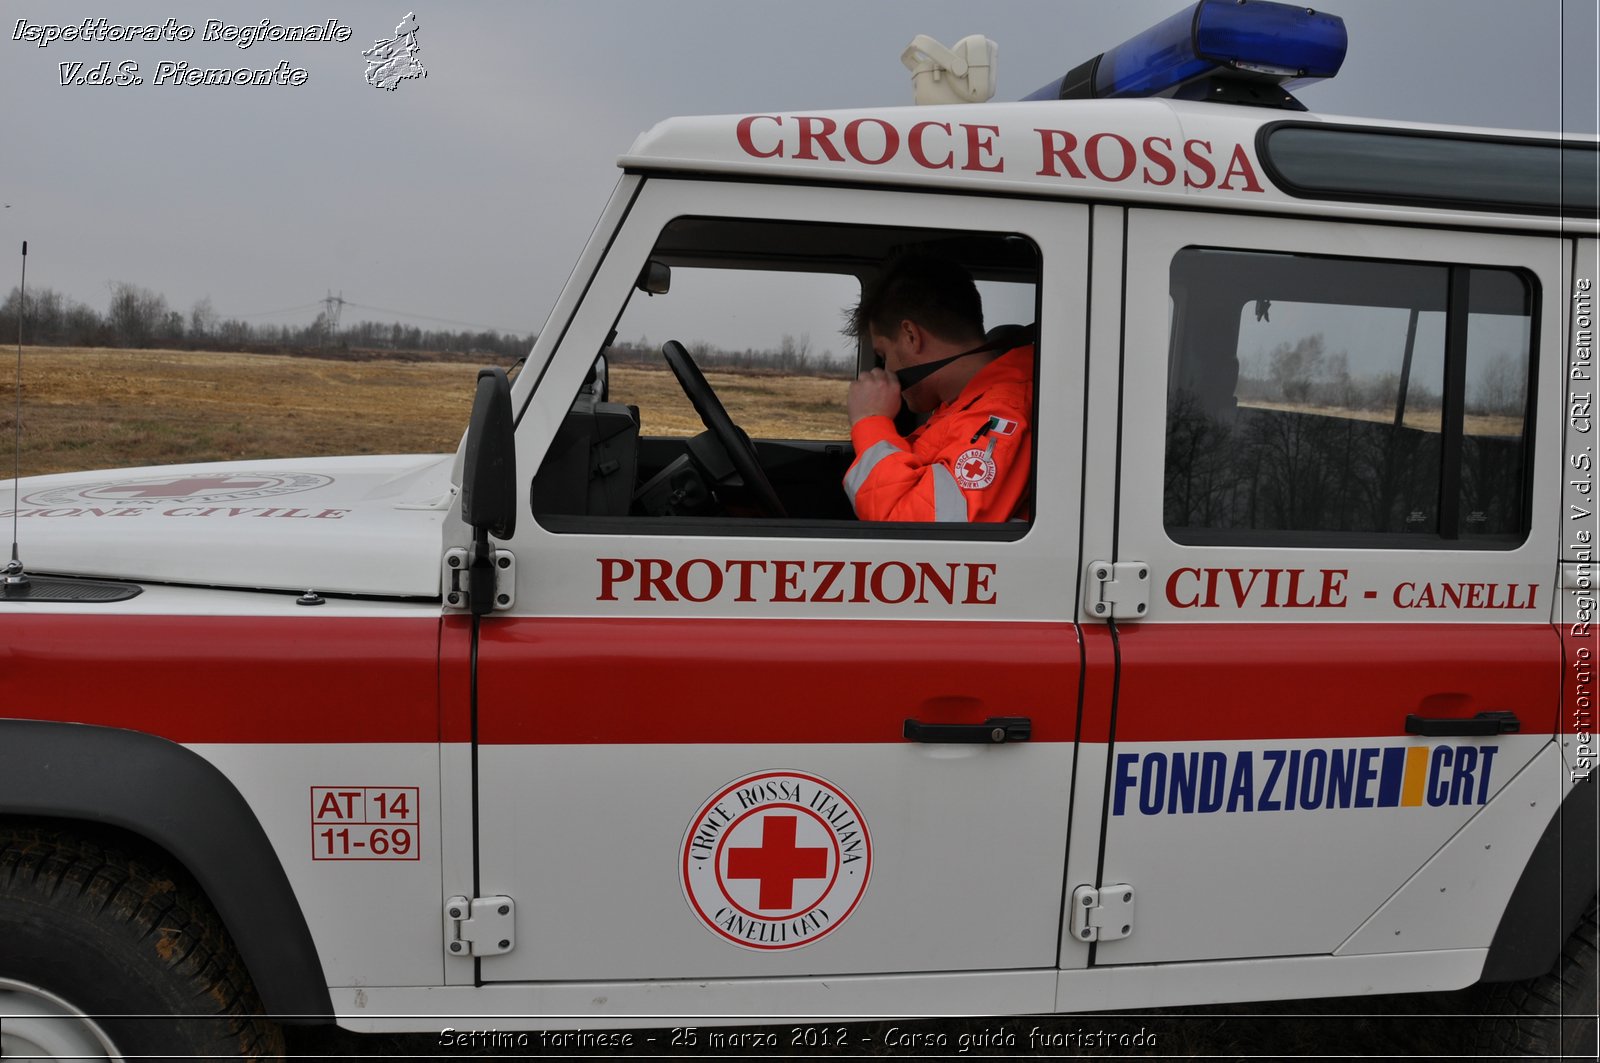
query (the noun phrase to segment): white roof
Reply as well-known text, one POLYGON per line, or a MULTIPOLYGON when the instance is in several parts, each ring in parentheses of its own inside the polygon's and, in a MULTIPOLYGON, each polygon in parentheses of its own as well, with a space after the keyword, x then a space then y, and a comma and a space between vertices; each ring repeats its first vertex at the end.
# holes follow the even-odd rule
POLYGON ((1268 123, 1293 121, 1557 140, 1560 135, 1332 117, 1292 111, 1158 99, 1043 101, 831 111, 770 112, 667 119, 641 135, 618 163, 625 168, 954 189, 1194 206, 1434 222, 1446 217, 1471 217, 1475 226, 1596 231, 1595 221, 1452 209, 1342 203, 1291 196, 1274 185, 1256 152, 1256 133, 1268 123))

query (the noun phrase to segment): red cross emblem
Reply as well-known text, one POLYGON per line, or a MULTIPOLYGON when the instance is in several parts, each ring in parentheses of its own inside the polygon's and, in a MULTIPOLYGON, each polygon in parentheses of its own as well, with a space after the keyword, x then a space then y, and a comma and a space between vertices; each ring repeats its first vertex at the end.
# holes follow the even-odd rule
POLYGON ((985 488, 994 481, 996 474, 996 463, 992 456, 985 450, 974 448, 966 451, 957 458, 954 465, 961 487, 969 490, 985 488))
POLYGON ((729 848, 726 877, 730 879, 758 879, 760 884, 758 907, 764 910, 787 910, 793 907, 794 882, 798 879, 819 879, 828 877, 828 849, 823 847, 796 847, 796 838, 798 817, 794 815, 767 815, 762 822, 762 841, 760 847, 729 848))
POLYGON ((184 497, 210 491, 227 490, 245 490, 273 486, 275 481, 257 479, 238 480, 226 477, 194 477, 182 478, 161 483, 138 483, 109 486, 95 489, 94 495, 118 495, 129 498, 184 497))
POLYGON ((700 806, 683 837, 678 868, 686 901, 702 925, 728 943, 753 950, 778 951, 799 948, 837 931, 857 908, 872 872, 872 841, 859 808, 841 789, 819 776, 796 770, 767 770, 748 774, 727 784, 700 806))

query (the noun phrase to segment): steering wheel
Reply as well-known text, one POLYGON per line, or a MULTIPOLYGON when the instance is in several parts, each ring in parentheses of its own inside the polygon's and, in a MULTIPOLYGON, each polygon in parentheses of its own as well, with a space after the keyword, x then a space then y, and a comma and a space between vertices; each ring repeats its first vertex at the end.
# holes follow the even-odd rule
POLYGON ((746 486, 753 492, 756 501, 765 517, 786 518, 787 513, 760 464, 757 454, 747 435, 734 424, 702 373, 681 343, 672 339, 661 348, 664 357, 706 428, 721 447, 746 486))

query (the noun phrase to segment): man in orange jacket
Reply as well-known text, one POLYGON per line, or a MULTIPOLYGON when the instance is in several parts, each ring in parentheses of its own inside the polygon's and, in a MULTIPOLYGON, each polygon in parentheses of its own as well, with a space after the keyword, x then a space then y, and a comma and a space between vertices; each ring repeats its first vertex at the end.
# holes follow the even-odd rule
POLYGON ((851 384, 846 401, 856 458, 843 484, 859 519, 874 521, 999 521, 1028 516, 1034 352, 1031 345, 1005 350, 985 342, 980 295, 967 272, 951 262, 924 256, 908 256, 895 261, 865 289, 845 331, 856 336, 867 335, 883 366, 867 371, 851 384), (904 437, 893 426, 902 401, 914 412, 930 414, 926 422, 904 437))

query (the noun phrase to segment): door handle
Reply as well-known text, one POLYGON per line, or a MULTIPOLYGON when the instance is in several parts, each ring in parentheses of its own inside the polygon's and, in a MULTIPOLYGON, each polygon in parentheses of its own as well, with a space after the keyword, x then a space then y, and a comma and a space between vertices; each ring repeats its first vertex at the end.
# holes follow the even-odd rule
POLYGON ((1031 719, 1024 717, 990 717, 980 724, 932 724, 909 718, 905 720, 903 735, 907 740, 928 743, 963 743, 996 744, 1031 740, 1031 719))
POLYGON ((1430 717, 1408 714, 1406 718, 1405 733, 1431 737, 1442 736, 1485 736, 1520 732, 1520 722, 1514 711, 1483 711, 1471 718, 1449 717, 1430 717))

